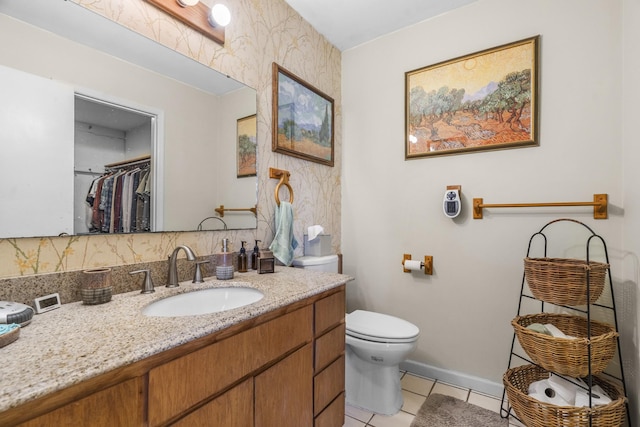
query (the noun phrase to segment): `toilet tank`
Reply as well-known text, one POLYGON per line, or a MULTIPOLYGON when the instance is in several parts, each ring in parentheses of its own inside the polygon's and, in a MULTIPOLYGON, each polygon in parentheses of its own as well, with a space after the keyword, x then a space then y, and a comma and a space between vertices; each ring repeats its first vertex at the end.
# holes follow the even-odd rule
POLYGON ((310 270, 315 271, 322 271, 327 272, 338 273, 338 255, 330 255, 326 256, 305 256, 293 259, 293 266, 297 268, 301 268, 310 270))

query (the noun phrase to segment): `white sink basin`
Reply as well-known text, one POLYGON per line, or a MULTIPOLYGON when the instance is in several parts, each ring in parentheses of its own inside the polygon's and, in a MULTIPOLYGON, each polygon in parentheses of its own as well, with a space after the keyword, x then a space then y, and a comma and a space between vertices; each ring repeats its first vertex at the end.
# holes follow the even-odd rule
POLYGON ((143 315, 158 317, 174 317, 200 315, 220 312, 245 306, 261 300, 264 296, 262 292, 256 289, 244 287, 226 287, 222 288, 213 288, 184 293, 165 298, 152 303, 145 307, 142 311, 143 315))

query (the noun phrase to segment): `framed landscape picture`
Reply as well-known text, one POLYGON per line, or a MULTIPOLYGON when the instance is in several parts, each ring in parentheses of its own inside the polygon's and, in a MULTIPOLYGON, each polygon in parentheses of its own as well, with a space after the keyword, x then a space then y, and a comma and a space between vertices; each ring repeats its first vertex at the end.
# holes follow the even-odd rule
POLYGON ((256 176, 256 167, 257 127, 256 114, 237 120, 237 178, 243 177, 256 176))
POLYGON ((334 100, 328 96, 273 62, 273 129, 272 150, 281 153, 319 163, 330 166, 334 166, 334 100))
POLYGON ((405 159, 488 150, 539 145, 537 133, 538 101, 538 35, 527 39, 478 52, 405 73, 405 159))

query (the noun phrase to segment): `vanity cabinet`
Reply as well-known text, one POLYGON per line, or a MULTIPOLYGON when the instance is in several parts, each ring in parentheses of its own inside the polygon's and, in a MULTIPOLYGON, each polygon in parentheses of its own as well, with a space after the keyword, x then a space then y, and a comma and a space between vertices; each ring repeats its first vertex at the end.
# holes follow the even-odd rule
MULTIPOLYGON (((295 311, 232 336, 152 369, 149 373, 148 398, 148 409, 149 425, 152 427, 164 425, 189 410, 228 388, 238 381, 246 377, 298 347, 312 341, 312 306, 308 305, 295 311)), ((306 381, 310 384, 311 373, 306 381)))
POLYGON ((206 425, 232 427, 310 426, 331 427, 342 425, 344 421, 344 347, 345 285, 270 312, 108 373, 0 413, 0 426, 20 425, 26 427, 61 425, 111 426, 181 426, 206 425))

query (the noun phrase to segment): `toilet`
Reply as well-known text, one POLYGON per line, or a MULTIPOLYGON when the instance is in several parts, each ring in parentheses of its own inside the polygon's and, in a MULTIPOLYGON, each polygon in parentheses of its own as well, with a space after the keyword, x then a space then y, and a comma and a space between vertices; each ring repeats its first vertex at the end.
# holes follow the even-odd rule
MULTIPOLYGON (((420 328, 407 321, 390 315, 362 310, 357 310, 346 315, 346 352, 345 373, 346 401, 348 405, 360 408, 377 414, 392 415, 398 412, 404 404, 401 389, 399 366, 416 347, 420 328)), ((293 260, 294 267, 319 271, 338 272, 338 255, 320 257, 304 256, 293 260)))

